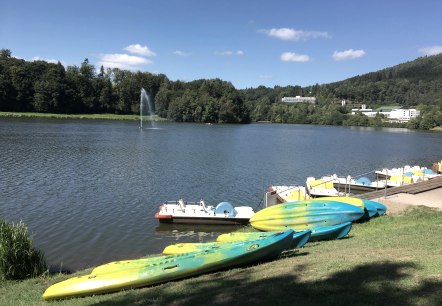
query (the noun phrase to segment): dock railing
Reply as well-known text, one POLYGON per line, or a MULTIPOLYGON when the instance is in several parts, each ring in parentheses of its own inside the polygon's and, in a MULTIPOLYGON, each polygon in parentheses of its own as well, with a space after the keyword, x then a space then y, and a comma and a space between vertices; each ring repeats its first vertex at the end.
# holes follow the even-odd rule
POLYGON ((277 191, 274 190, 265 192, 264 200, 264 204, 266 208, 267 207, 284 202, 284 200, 280 195, 280 194, 291 191, 291 190, 298 191, 297 198, 292 200, 302 201, 300 200, 305 200, 308 198, 307 196, 305 187, 298 185, 294 185, 290 186, 287 186, 288 188, 277 191))
POLYGON ((329 183, 333 183, 333 185, 336 190, 336 196, 353 196, 365 198, 364 194, 371 197, 371 194, 376 194, 377 197, 382 197, 386 198, 387 196, 396 193, 391 189, 402 190, 395 187, 404 187, 404 190, 421 190, 421 188, 414 188, 414 185, 424 182, 432 181, 437 178, 437 181, 427 186, 438 186, 442 184, 442 178, 441 174, 430 174, 425 172, 426 167, 411 167, 407 165, 403 167, 390 169, 383 168, 362 173, 355 176, 339 176, 335 174, 323 176, 322 178, 318 178, 321 182, 309 184, 310 188, 305 188, 305 194, 302 186, 296 185, 289 186, 284 190, 265 192, 265 207, 277 204, 277 197, 280 202, 283 202, 278 193, 282 194, 291 190, 299 190, 298 196, 298 200, 304 200, 309 193, 310 189, 329 183), (356 181, 364 177, 368 180, 359 180, 366 183, 356 184, 356 181), (406 179, 409 172, 413 173, 410 179, 406 179), (394 181, 390 179, 393 175, 397 175, 394 181))
POLYGON ((372 190, 379 190, 384 189, 385 191, 388 187, 388 175, 385 176, 385 179, 379 175, 380 170, 373 170, 368 172, 362 173, 355 176, 348 175, 346 176, 339 176, 335 174, 323 176, 322 178, 319 178, 323 181, 309 186, 315 188, 327 183, 332 183, 336 191, 338 196, 350 196, 356 193, 368 192, 372 190), (368 184, 366 186, 364 183, 360 184, 356 183, 359 179, 365 177, 366 177, 368 184), (372 180, 368 177, 374 178, 376 179, 372 180))

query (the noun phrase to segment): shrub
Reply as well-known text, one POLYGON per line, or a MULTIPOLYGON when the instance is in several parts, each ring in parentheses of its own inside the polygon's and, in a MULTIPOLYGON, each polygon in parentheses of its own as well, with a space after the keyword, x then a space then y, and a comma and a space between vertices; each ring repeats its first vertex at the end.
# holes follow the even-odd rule
POLYGON ((9 279, 18 280, 41 275, 47 271, 47 264, 43 252, 34 248, 32 245, 32 238, 29 236, 27 226, 21 221, 17 224, 12 224, 0 219, 0 279, 9 279))

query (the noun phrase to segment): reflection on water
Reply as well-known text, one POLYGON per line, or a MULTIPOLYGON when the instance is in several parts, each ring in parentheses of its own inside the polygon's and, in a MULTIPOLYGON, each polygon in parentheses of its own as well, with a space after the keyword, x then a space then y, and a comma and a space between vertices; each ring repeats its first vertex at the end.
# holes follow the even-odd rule
POLYGON ((193 200, 203 199, 208 203, 230 202, 235 206, 247 205, 254 208, 261 203, 264 193, 270 185, 304 184, 307 176, 318 177, 329 174, 356 176, 377 169, 419 164, 429 166, 434 161, 439 160, 442 149, 442 134, 393 129, 374 129, 295 125, 256 124, 246 125, 215 125, 181 124, 158 122, 157 129, 138 129, 138 123, 113 121, 21 119, 0 119, 0 217, 13 222, 24 221, 33 235, 35 244, 44 251, 50 264, 60 264, 74 270, 115 260, 136 258, 159 253, 170 243, 214 241, 219 234, 237 230, 238 226, 222 226, 158 224, 154 216, 162 202, 181 198, 193 200))
POLYGON ((177 241, 194 242, 203 242, 214 241, 220 234, 232 232, 244 227, 240 225, 203 225, 199 224, 195 225, 185 224, 165 224, 163 223, 155 228, 155 235, 161 237, 166 237, 177 241))

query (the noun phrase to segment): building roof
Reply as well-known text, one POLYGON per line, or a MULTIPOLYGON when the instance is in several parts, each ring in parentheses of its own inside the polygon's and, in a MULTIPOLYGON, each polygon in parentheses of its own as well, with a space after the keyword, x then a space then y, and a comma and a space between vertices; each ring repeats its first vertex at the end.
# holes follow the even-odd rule
POLYGON ((403 107, 399 105, 394 105, 392 106, 382 106, 374 110, 374 111, 379 112, 390 112, 394 109, 400 109, 403 107))

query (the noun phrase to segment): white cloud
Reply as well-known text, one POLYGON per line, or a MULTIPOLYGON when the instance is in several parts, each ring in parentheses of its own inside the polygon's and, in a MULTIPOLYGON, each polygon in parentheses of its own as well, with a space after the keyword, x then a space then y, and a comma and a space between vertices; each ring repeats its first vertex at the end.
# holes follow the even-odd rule
POLYGON ((420 47, 419 52, 427 56, 435 55, 438 54, 442 53, 442 46, 432 46, 430 47, 421 48, 420 47))
POLYGON ((367 53, 363 50, 359 50, 347 49, 349 50, 341 51, 335 51, 332 56, 332 58, 336 61, 340 61, 350 59, 358 58, 362 57, 367 53))
POLYGON ((228 50, 226 51, 215 51, 214 54, 216 55, 225 56, 229 56, 233 55, 233 52, 228 50))
POLYGON ((178 56, 186 57, 191 55, 190 53, 178 50, 176 51, 175 51, 172 53, 178 56))
POLYGON ((131 44, 123 49, 131 53, 135 54, 149 57, 156 56, 156 53, 152 51, 146 46, 142 46, 139 44, 131 44))
POLYGON ((244 55, 244 52, 241 50, 234 51, 228 50, 224 50, 226 51, 215 51, 214 53, 215 55, 224 56, 231 56, 235 55, 240 56, 244 55))
POLYGON ((301 40, 305 40, 309 38, 322 38, 320 37, 326 38, 330 37, 328 33, 326 32, 308 31, 296 30, 292 28, 273 28, 269 30, 259 30, 258 32, 264 33, 271 37, 277 38, 283 40, 297 41, 301 40))
POLYGON ((283 61, 303 62, 307 62, 310 61, 310 57, 307 55, 295 54, 297 53, 291 52, 285 52, 281 54, 280 59, 283 61))
POLYGON ((103 65, 104 67, 124 69, 132 70, 139 69, 139 65, 149 65, 153 62, 143 57, 129 55, 127 54, 100 54, 99 56, 101 60, 98 63, 99 66, 103 65))

